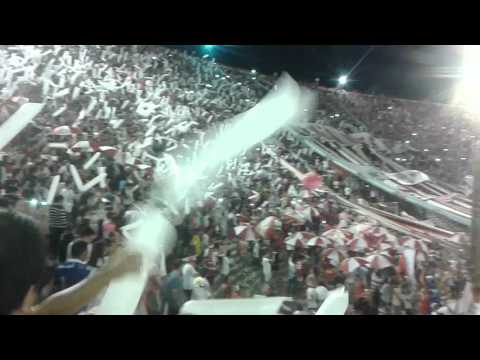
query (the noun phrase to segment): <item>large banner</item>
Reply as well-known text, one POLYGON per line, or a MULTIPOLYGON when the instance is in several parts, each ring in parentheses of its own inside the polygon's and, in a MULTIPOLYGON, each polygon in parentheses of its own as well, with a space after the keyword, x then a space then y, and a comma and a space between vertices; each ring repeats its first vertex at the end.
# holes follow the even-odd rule
POLYGON ((402 185, 409 186, 416 185, 430 180, 430 178, 425 174, 419 171, 415 170, 408 170, 403 172, 386 174, 389 178, 402 185))

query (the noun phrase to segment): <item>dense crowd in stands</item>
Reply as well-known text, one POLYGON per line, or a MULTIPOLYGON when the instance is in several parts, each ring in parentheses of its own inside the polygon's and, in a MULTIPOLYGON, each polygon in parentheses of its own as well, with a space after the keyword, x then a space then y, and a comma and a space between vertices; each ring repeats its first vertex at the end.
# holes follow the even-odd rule
MULTIPOLYGON (((41 300, 83 281, 109 263, 109 259, 126 240, 120 228, 140 217, 139 205, 146 201, 155 176, 156 159, 168 152, 181 160, 206 130, 252 107, 269 89, 274 80, 258 73, 239 71, 222 66, 207 58, 200 58, 162 47, 112 46, 21 46, 0 49, 1 125, 25 102, 45 102, 44 110, 2 151, 0 163, 1 208, 44 216, 48 253, 44 269, 35 281, 41 300), (75 166, 84 184, 105 170, 108 179, 86 191, 79 191, 70 166, 75 166), (47 203, 50 184, 54 175, 61 175, 60 185, 52 203, 47 203), (102 153, 93 166, 84 167, 96 152, 102 153)), ((382 196, 374 190, 354 189, 331 165, 283 133, 268 143, 270 150, 302 172, 315 171, 323 177, 326 192, 315 193, 303 188, 299 180, 266 152, 263 144, 245 154, 232 169, 230 176, 224 172, 218 180, 219 187, 192 208, 177 228, 178 239, 174 252, 168 257, 166 269, 156 268, 149 280, 137 310, 138 314, 177 314, 186 300, 264 296, 290 296, 297 300, 299 313, 315 313, 332 289, 345 285, 351 302, 347 314, 427 314, 443 312, 449 300, 459 299, 466 281, 465 263, 438 245, 425 242, 421 257, 416 257, 414 275, 406 269, 402 234, 390 231, 342 206, 329 191, 347 199, 379 202, 382 196), (376 228, 393 238, 391 246, 382 247, 378 238, 358 249, 350 243, 358 236, 350 229, 361 224, 376 234, 376 228), (291 243, 296 234, 309 233, 319 237, 331 230, 343 232, 344 240, 330 239, 324 244, 307 244, 310 237, 291 243), (390 265, 376 268, 367 260, 353 271, 342 269, 343 260, 366 258, 373 255, 383 256, 390 265), (270 216, 280 222, 264 231, 257 226, 270 216), (337 250, 338 258, 329 256, 337 250)), ((398 152, 386 151, 393 158, 407 158, 401 165, 421 170, 450 183, 460 183, 468 172, 471 142, 475 134, 464 114, 446 107, 329 90, 319 88, 319 111, 316 120, 350 133, 367 131, 390 146, 395 141, 410 144, 398 152)), ((97 299, 81 312, 95 313, 97 299)))
POLYGON ((338 128, 348 133, 357 133, 368 132, 373 137, 384 142, 378 149, 387 154, 405 167, 422 171, 433 177, 451 184, 462 184, 466 175, 471 175, 472 145, 479 135, 474 115, 461 108, 448 105, 395 99, 381 96, 374 96, 356 93, 320 88, 319 93, 322 106, 321 117, 324 123, 338 128))

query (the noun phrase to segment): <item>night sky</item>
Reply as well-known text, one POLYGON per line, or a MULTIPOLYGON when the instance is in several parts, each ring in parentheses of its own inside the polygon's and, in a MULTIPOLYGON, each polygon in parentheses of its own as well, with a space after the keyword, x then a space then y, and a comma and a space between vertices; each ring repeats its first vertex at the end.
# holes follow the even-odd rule
MULTIPOLYGON (((219 63, 247 69, 254 69, 267 75, 285 70, 297 80, 312 82, 318 77, 322 86, 335 87, 339 75, 352 71, 347 89, 366 93, 418 100, 426 100, 440 102, 448 102, 453 95, 454 86, 461 64, 461 48, 457 46, 428 46, 424 45, 406 46, 368 46, 354 45, 299 46, 259 45, 250 46, 228 45, 217 45, 210 53, 219 63), (365 54, 364 60, 360 61, 365 54)), ((202 46, 182 46, 168 46, 194 52, 200 56, 206 53, 202 46)))

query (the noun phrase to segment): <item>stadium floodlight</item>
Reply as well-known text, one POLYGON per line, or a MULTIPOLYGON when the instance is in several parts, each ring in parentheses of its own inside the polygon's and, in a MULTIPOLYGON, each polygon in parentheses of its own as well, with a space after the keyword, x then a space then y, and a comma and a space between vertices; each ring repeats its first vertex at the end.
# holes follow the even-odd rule
POLYGON ((465 107, 470 111, 480 113, 480 102, 478 98, 478 94, 480 90, 480 46, 476 45, 465 45, 463 49, 463 57, 462 80, 457 89, 455 96, 456 96, 455 103, 465 107))
POLYGON ((346 85, 348 81, 348 77, 345 75, 343 75, 339 77, 338 82, 340 86, 342 86, 346 85))
POLYGON ((214 49, 213 48, 216 46, 214 45, 203 45, 203 47, 206 51, 210 51, 214 49))

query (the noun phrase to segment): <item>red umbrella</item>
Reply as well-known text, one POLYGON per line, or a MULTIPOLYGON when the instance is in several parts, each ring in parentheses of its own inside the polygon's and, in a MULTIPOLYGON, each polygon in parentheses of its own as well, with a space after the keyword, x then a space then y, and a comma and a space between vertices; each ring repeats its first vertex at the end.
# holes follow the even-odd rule
POLYGON ((345 253, 339 249, 335 249, 331 248, 324 251, 322 255, 326 258, 330 260, 333 265, 338 265, 341 261, 347 257, 345 253))
POLYGON ((358 257, 354 257, 343 260, 340 265, 340 270, 345 273, 349 273, 353 272, 359 268, 364 267, 368 265, 368 261, 362 258, 358 257))
POLYGON ((314 237, 307 241, 307 246, 324 247, 326 247, 332 244, 332 242, 330 239, 320 236, 316 236, 318 237, 314 237))
POLYGON ((339 229, 332 229, 327 231, 322 234, 322 237, 325 237, 331 240, 334 245, 340 246, 344 246, 349 239, 351 238, 351 234, 343 230, 339 229))
POLYGON ((272 239, 274 235, 275 231, 280 231, 281 229, 282 224, 281 222, 277 217, 273 216, 269 216, 260 222, 256 227, 256 231, 259 235, 265 239, 272 239))
MULTIPOLYGON (((298 247, 305 248, 307 244, 299 238, 294 236, 291 236, 290 238, 289 236, 285 242, 285 246, 286 245, 293 248, 298 247)), ((287 249, 288 251, 288 248, 287 249)))
POLYGON ((370 264, 371 265, 369 266, 375 270, 379 270, 393 266, 393 262, 392 261, 388 256, 381 254, 372 254, 366 258, 370 264))
POLYGON ((362 236, 358 236, 360 237, 357 237, 348 242, 348 247, 353 251, 363 251, 369 248, 370 246, 369 242, 362 236))
POLYGON ((53 134, 59 136, 63 136, 72 135, 72 131, 70 127, 68 126, 60 126, 53 129, 53 134))
POLYGON ((302 231, 303 232, 298 232, 294 234, 294 238, 295 237, 301 240, 306 242, 307 241, 312 238, 315 237, 315 234, 310 232, 302 231))
POLYGON ((287 240, 285 242, 286 245, 289 245, 295 247, 295 246, 299 246, 303 248, 307 246, 307 241, 310 239, 315 237, 316 236, 312 233, 308 232, 297 232, 287 240))

